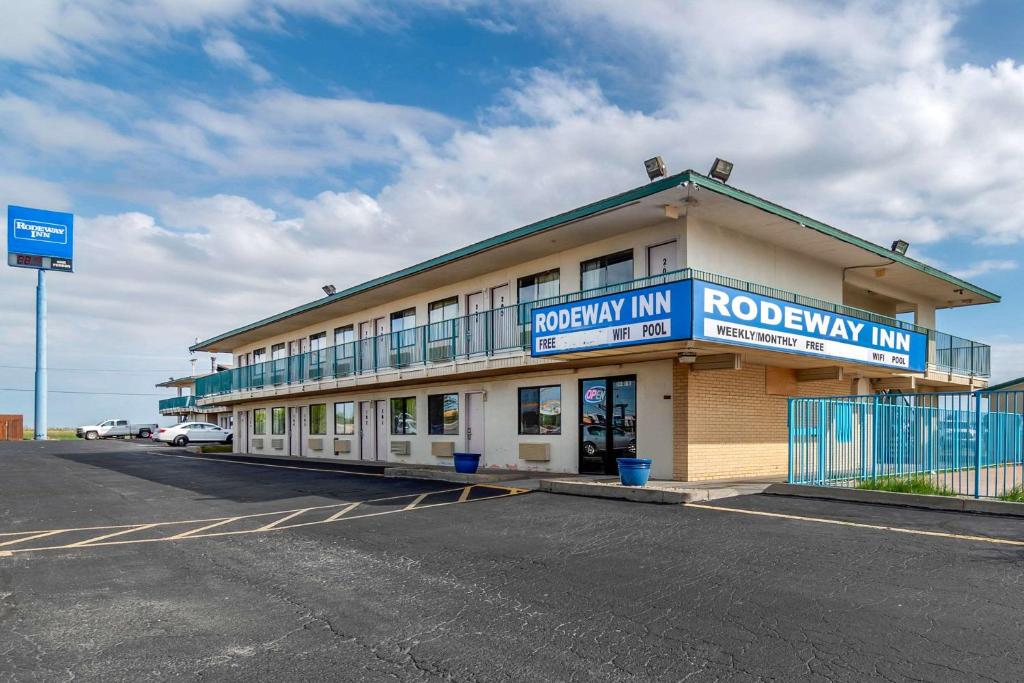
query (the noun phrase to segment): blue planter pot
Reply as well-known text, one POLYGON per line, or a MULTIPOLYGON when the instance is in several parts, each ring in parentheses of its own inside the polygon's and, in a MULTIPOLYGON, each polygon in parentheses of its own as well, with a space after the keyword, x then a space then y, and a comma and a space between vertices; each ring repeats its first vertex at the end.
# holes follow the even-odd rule
POLYGON ((618 467, 621 484, 625 486, 634 486, 641 487, 645 486, 649 479, 652 460, 639 458, 617 458, 618 467))
POLYGON ((466 473, 471 474, 477 472, 479 465, 481 454, 475 453, 454 453, 454 463, 455 471, 459 473, 466 473))

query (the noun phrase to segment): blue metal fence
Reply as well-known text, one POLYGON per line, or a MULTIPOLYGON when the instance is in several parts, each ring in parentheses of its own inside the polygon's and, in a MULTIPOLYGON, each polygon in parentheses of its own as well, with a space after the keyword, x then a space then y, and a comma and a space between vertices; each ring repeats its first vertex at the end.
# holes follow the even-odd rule
POLYGON ((789 482, 795 483, 854 488, 864 481, 924 477, 937 487, 959 495, 998 497, 1024 485, 1024 391, 897 394, 789 399, 789 482))

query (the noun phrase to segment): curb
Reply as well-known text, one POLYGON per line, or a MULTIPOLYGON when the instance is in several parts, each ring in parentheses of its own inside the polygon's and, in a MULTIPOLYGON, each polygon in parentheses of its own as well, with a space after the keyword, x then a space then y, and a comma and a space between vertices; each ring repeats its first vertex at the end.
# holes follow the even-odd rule
POLYGON ((994 500, 984 500, 947 496, 937 496, 856 489, 837 488, 791 484, 772 484, 763 493, 773 495, 887 505, 942 511, 996 515, 1016 517, 1024 517, 1024 504, 994 500))
POLYGON ((549 493, 621 500, 653 504, 680 504, 713 500, 740 495, 744 493, 734 488, 708 488, 672 490, 658 488, 614 486, 583 482, 550 479, 540 480, 538 490, 549 493))
POLYGON ((522 474, 511 474, 461 473, 445 470, 435 470, 404 467, 389 467, 384 468, 384 477, 389 478, 399 478, 429 480, 471 484, 478 483, 492 483, 522 479, 522 474))

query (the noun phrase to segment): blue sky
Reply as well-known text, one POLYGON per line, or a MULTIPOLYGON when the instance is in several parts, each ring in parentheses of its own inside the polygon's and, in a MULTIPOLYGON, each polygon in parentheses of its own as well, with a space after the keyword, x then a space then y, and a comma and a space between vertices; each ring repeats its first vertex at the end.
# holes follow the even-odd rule
MULTIPOLYGON (((736 161, 733 184, 884 244, 899 236, 912 242, 910 253, 1004 295, 1002 305, 940 313, 938 328, 994 345, 995 379, 1024 374, 1024 305, 1018 296, 1024 216, 1024 39, 1024 9, 1016 2, 741 0, 713 3, 526 0, 497 4, 470 0, 398 1, 328 0, 78 0, 42 0, 5 9, 0 44, 0 202, 74 211, 79 228, 78 273, 50 276, 52 390, 111 393, 51 395, 51 424, 73 424, 106 416, 155 418, 155 381, 187 372, 189 343, 318 296, 320 283, 353 284, 488 235, 643 183, 642 160, 660 152, 673 170, 704 169, 716 155, 736 161)), ((0 269, 0 287, 7 299, 0 325, 0 412, 32 413, 32 387, 33 273, 0 269)))

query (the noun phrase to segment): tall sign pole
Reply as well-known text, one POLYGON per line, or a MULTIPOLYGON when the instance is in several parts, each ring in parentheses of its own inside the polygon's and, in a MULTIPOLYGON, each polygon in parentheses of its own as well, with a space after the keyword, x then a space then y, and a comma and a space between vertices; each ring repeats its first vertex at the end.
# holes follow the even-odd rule
POLYGON ((46 319, 47 315, 46 292, 46 271, 40 268, 37 272, 36 307, 35 391, 34 439, 39 440, 46 440, 48 433, 47 400, 47 360, 46 319))
POLYGON ((47 411, 47 339, 46 270, 73 272, 73 214, 10 205, 8 209, 8 264, 13 267, 29 268, 37 270, 36 309, 35 392, 34 439, 46 441, 48 424, 47 411))

